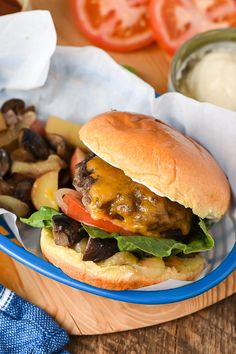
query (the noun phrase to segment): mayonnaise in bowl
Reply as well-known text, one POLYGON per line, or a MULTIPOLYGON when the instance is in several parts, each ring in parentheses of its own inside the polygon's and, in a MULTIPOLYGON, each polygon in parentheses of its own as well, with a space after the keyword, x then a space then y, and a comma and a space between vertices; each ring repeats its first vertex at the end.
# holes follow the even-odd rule
MULTIPOLYGON (((182 50, 185 49, 181 62, 179 56, 181 52, 176 54, 178 60, 174 59, 172 65, 171 79, 169 85, 170 90, 178 91, 185 95, 202 102, 208 102, 231 110, 236 111, 236 40, 205 41, 201 41, 200 46, 198 42, 196 49, 194 46, 194 38, 182 46, 182 50), (189 44, 192 44, 187 56, 186 54, 186 45, 188 49, 189 44), (175 74, 173 80, 173 73, 175 74)), ((203 37, 210 34, 216 34, 212 38, 216 39, 218 31, 210 31, 196 37, 199 43, 199 38, 203 37)), ((219 30, 220 34, 228 31, 226 30, 219 30)), ((233 32, 236 39, 236 31, 233 32)), ((229 30, 231 35, 233 30, 229 30)))

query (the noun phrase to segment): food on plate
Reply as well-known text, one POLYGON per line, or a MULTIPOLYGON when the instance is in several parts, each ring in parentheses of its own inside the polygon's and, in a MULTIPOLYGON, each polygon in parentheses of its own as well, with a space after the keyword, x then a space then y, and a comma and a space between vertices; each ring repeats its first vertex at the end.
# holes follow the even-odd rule
POLYGON ((20 122, 26 126, 31 126, 36 119, 37 119, 36 115, 35 108, 34 106, 30 106, 26 107, 24 101, 20 99, 11 99, 5 102, 4 102, 1 108, 1 112, 4 117, 6 124, 9 128, 13 128, 15 126, 20 122))
POLYGON ((202 50, 195 53, 194 57, 188 59, 188 68, 186 68, 181 79, 180 85, 180 89, 182 93, 199 101, 212 103, 234 111, 236 111, 236 41, 235 44, 223 43, 223 44, 202 48, 202 50))
POLYGON ((6 130, 7 128, 6 122, 4 118, 2 113, 0 111, 0 132, 6 130))
POLYGON ((81 125, 79 124, 64 120, 58 117, 53 116, 49 116, 46 125, 45 129, 47 134, 54 134, 59 135, 65 139, 69 143, 74 147, 79 146, 84 147, 80 140, 79 138, 78 140, 79 131, 81 127, 81 125))
POLYGON ((79 28, 84 35, 96 45, 107 50, 122 52, 127 52, 145 47, 146 46, 153 42, 153 35, 149 23, 149 13, 148 9, 150 0, 115 1, 111 0, 104 1, 100 0, 71 0, 72 11, 79 28))
POLYGON ((11 161, 18 161, 31 162, 35 162, 36 160, 32 153, 31 152, 26 150, 23 148, 19 147, 12 151, 10 154, 11 161))
POLYGON ((26 106, 24 101, 15 97, 3 103, 0 114, 0 208, 4 208, 15 213, 18 217, 28 216, 35 208, 38 209, 43 205, 57 208, 54 195, 58 187, 71 186, 70 167, 71 157, 74 152, 75 148, 64 136, 65 135, 71 138, 74 134, 78 136, 79 125, 72 123, 65 124, 62 119, 51 117, 47 127, 50 132, 45 131, 45 123, 39 120, 34 106, 26 106), (52 128, 54 124, 57 128, 52 128))
POLYGON ((59 158, 59 156, 53 154, 49 156, 47 160, 45 160, 34 162, 14 161, 13 160, 11 169, 12 173, 18 173, 23 174, 36 178, 52 170, 57 171, 66 166, 65 162, 59 158))
POLYGON ((90 151, 75 167, 73 183, 75 189, 59 189, 56 193, 56 199, 60 210, 44 207, 23 221, 32 226, 42 228, 41 241, 42 252, 48 260, 72 277, 99 287, 118 290, 138 288, 158 283, 169 279, 192 280, 199 276, 204 267, 204 257, 199 253, 212 249, 214 245, 214 241, 208 229, 212 223, 221 219, 227 211, 230 200, 230 189, 227 179, 218 164, 208 152, 196 142, 157 119, 139 114, 113 111, 99 115, 84 125, 80 131, 80 138, 90 151))
POLYGON ((10 170, 11 164, 10 158, 8 152, 5 150, 4 149, 0 149, 0 177, 2 177, 10 170))
POLYGON ((198 33, 218 28, 236 27, 236 4, 235 0, 226 0, 220 1, 216 0, 206 1, 192 1, 174 0, 170 1, 162 0, 150 0, 150 21, 153 32, 155 38, 162 48, 172 55, 184 42, 198 33))
POLYGON ((4 208, 13 213, 18 217, 22 217, 28 215, 30 210, 29 206, 25 203, 17 198, 7 195, 0 195, 0 208, 4 208))
POLYGON ((18 136, 19 147, 23 148, 34 156, 36 160, 44 160, 48 158, 49 154, 49 150, 45 140, 39 134, 28 128, 22 128, 18 136))
POLYGON ((18 137, 20 130, 25 126, 21 123, 19 123, 16 125, 11 127, 7 127, 7 129, 3 131, 0 132, 0 148, 4 147, 6 150, 11 151, 17 147, 18 143, 18 137))
POLYGON ((57 155, 65 161, 69 163, 74 149, 71 144, 67 142, 68 141, 61 136, 62 135, 54 134, 47 134, 47 136, 46 138, 48 142, 50 147, 55 151, 57 155))
POLYGON ((33 185, 31 193, 32 199, 33 204, 36 209, 40 209, 41 206, 47 206, 56 209, 58 209, 55 198, 55 194, 58 189, 58 171, 54 170, 49 172, 42 175, 36 179, 33 185))

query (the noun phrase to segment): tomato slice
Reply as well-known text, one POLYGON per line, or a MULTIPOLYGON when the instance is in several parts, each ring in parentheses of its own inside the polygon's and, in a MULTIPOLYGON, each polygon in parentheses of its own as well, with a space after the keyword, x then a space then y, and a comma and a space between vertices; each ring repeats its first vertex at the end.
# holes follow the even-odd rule
POLYGON ((116 232, 122 235, 131 235, 132 233, 118 226, 113 224, 111 221, 107 220, 96 220, 92 219, 88 211, 87 211, 85 207, 80 200, 73 195, 67 194, 65 194, 63 198, 64 206, 60 206, 63 212, 68 216, 78 221, 91 226, 94 226, 110 233, 115 232, 116 232))
POLYGON ((72 8, 77 23, 82 33, 96 45, 107 50, 122 52, 126 52, 138 49, 146 46, 153 42, 153 35, 149 25, 148 12, 148 8, 150 0, 71 0, 72 8))
POLYGON ((155 39, 159 42, 162 48, 172 55, 184 42, 196 34, 202 32, 218 28, 232 27, 236 27, 236 0, 154 0, 150 0, 150 20, 155 39))
POLYGON ((75 169, 77 164, 84 160, 84 159, 86 155, 84 151, 81 148, 77 147, 76 148, 71 158, 70 165, 70 172, 72 179, 74 176, 75 169))

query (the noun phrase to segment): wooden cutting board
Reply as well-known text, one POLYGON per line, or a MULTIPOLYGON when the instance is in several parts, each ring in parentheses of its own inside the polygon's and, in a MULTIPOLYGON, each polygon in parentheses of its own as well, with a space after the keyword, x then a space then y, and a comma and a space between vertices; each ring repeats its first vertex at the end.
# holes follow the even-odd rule
MULTIPOLYGON (((236 272, 230 275, 226 280, 210 291, 193 299, 174 304, 150 306, 130 304, 111 300, 70 288, 35 272, 14 260, 0 251, 0 282, 21 296, 42 308, 52 316, 71 334, 97 334, 128 330, 152 325, 172 320, 190 314, 219 301, 236 292, 236 272)), ((150 83, 158 92, 162 93, 166 91, 170 59, 155 45, 139 51, 128 54, 111 54, 118 63, 132 65, 143 79, 150 83)), ((58 35, 58 44, 65 45, 85 45, 89 42, 81 36, 73 24, 68 0, 31 0, 32 9, 47 9, 51 11, 58 35)))
POLYGON ((0 251, 0 283, 13 290, 21 296, 42 308, 48 313, 71 334, 78 335, 84 335, 108 333, 140 328, 165 322, 190 314, 219 301, 236 292, 236 271, 232 274, 223 282, 216 287, 205 293, 199 296, 189 300, 173 304, 149 306, 124 303, 104 298, 71 288, 41 275, 21 264, 13 260, 5 254, 0 251))

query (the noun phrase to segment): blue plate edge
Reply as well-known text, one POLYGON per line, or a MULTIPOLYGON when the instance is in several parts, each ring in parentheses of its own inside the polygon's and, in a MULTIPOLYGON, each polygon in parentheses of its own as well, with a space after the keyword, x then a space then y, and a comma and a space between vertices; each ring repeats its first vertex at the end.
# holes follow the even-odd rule
POLYGON ((99 288, 83 283, 71 278, 61 271, 61 270, 50 263, 32 254, 23 248, 12 242, 11 240, 0 234, 0 249, 16 260, 43 275, 60 282, 68 286, 97 295, 120 301, 131 303, 149 305, 168 304, 183 301, 197 296, 214 287, 231 274, 236 267, 236 244, 221 264, 214 270, 203 278, 178 288, 165 290, 148 291, 132 290, 116 291, 99 288))

